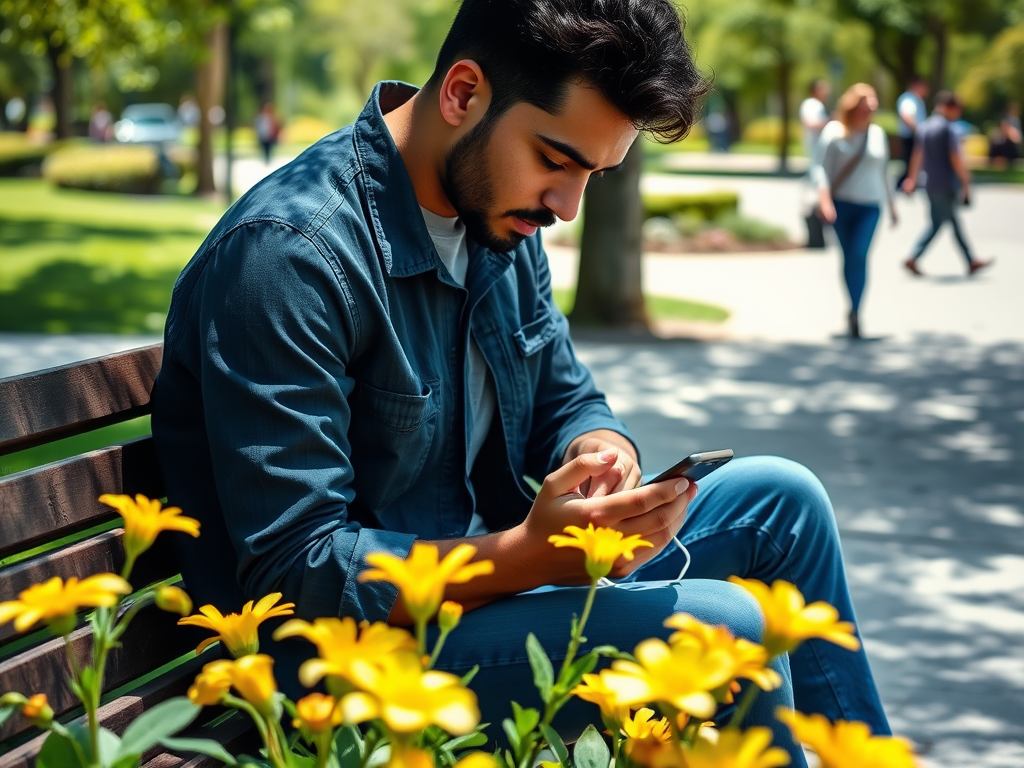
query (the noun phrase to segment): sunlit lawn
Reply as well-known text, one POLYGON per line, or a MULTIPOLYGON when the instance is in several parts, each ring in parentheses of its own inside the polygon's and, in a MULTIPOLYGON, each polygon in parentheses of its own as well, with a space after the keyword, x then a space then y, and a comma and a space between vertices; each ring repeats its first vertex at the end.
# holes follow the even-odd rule
POLYGON ((129 196, 60 190, 39 179, 0 179, 0 330, 32 332, 112 332, 117 333, 160 332, 175 278, 223 211, 220 205, 192 198, 129 196))

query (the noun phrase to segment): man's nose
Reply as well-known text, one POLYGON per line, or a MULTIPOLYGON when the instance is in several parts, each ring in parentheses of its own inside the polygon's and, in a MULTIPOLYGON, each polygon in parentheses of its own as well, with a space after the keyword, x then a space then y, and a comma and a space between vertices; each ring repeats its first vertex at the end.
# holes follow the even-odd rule
POLYGON ((542 196, 541 203, 550 210, 560 219, 564 221, 573 221, 578 214, 582 197, 587 183, 587 177, 575 178, 566 177, 560 180, 560 183, 549 188, 542 196))

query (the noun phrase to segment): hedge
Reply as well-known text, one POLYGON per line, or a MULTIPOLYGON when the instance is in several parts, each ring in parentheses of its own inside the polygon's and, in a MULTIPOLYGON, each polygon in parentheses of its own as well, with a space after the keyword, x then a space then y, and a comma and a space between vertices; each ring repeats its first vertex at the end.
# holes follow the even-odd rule
POLYGON ((26 134, 18 132, 1 132, 0 137, 0 177, 21 175, 41 165, 46 156, 54 149, 55 143, 47 144, 36 143, 29 140, 26 134))
POLYGON ((58 150, 49 155, 43 165, 43 173, 45 178, 59 187, 99 191, 141 194, 158 192, 162 177, 157 151, 153 147, 129 145, 94 145, 87 147, 76 147, 58 150))
POLYGON ((725 214, 734 213, 738 210, 739 197, 735 191, 711 191, 695 193, 642 193, 645 219, 656 217, 671 217, 681 214, 696 216, 708 221, 714 220, 725 214))

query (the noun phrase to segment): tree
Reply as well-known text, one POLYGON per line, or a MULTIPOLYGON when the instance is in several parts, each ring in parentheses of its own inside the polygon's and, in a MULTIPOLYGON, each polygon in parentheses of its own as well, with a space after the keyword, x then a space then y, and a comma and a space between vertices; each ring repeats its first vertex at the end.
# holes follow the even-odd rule
POLYGON ((51 91, 55 112, 57 137, 63 138, 72 135, 72 115, 74 104, 72 67, 75 60, 84 60, 88 65, 99 66, 118 57, 133 56, 139 49, 152 51, 169 42, 174 33, 173 28, 153 23, 163 9, 162 3, 149 0, 0 0, 0 15, 6 32, 10 31, 11 42, 46 58, 51 69, 53 85, 51 91))
POLYGON ((1013 100, 1024 104, 1024 22, 1001 32, 992 42, 988 49, 969 71, 957 89, 969 107, 980 107, 997 98, 1013 100))
POLYGON ((584 199, 583 230, 575 304, 570 316, 571 322, 582 325, 646 328, 649 323, 641 284, 641 226, 643 217, 639 186, 643 162, 643 138, 638 138, 627 153, 622 169, 598 179, 592 178, 588 184, 584 199))

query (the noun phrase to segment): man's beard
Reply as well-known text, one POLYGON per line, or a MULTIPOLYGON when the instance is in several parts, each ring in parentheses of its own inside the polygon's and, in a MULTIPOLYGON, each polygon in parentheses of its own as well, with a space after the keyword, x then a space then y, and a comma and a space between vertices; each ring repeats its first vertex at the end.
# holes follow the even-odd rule
MULTIPOLYGON (((507 252, 518 246, 527 236, 514 231, 506 236, 501 236, 492 229, 488 223, 489 212, 495 202, 496 194, 490 171, 486 163, 485 152, 491 134, 492 122, 486 116, 453 146, 445 157, 445 174, 441 181, 443 189, 466 229, 468 236, 479 244, 495 252, 507 252)), ((549 226, 555 222, 554 213, 546 209, 515 209, 504 212, 503 217, 514 216, 540 227, 549 226)))

